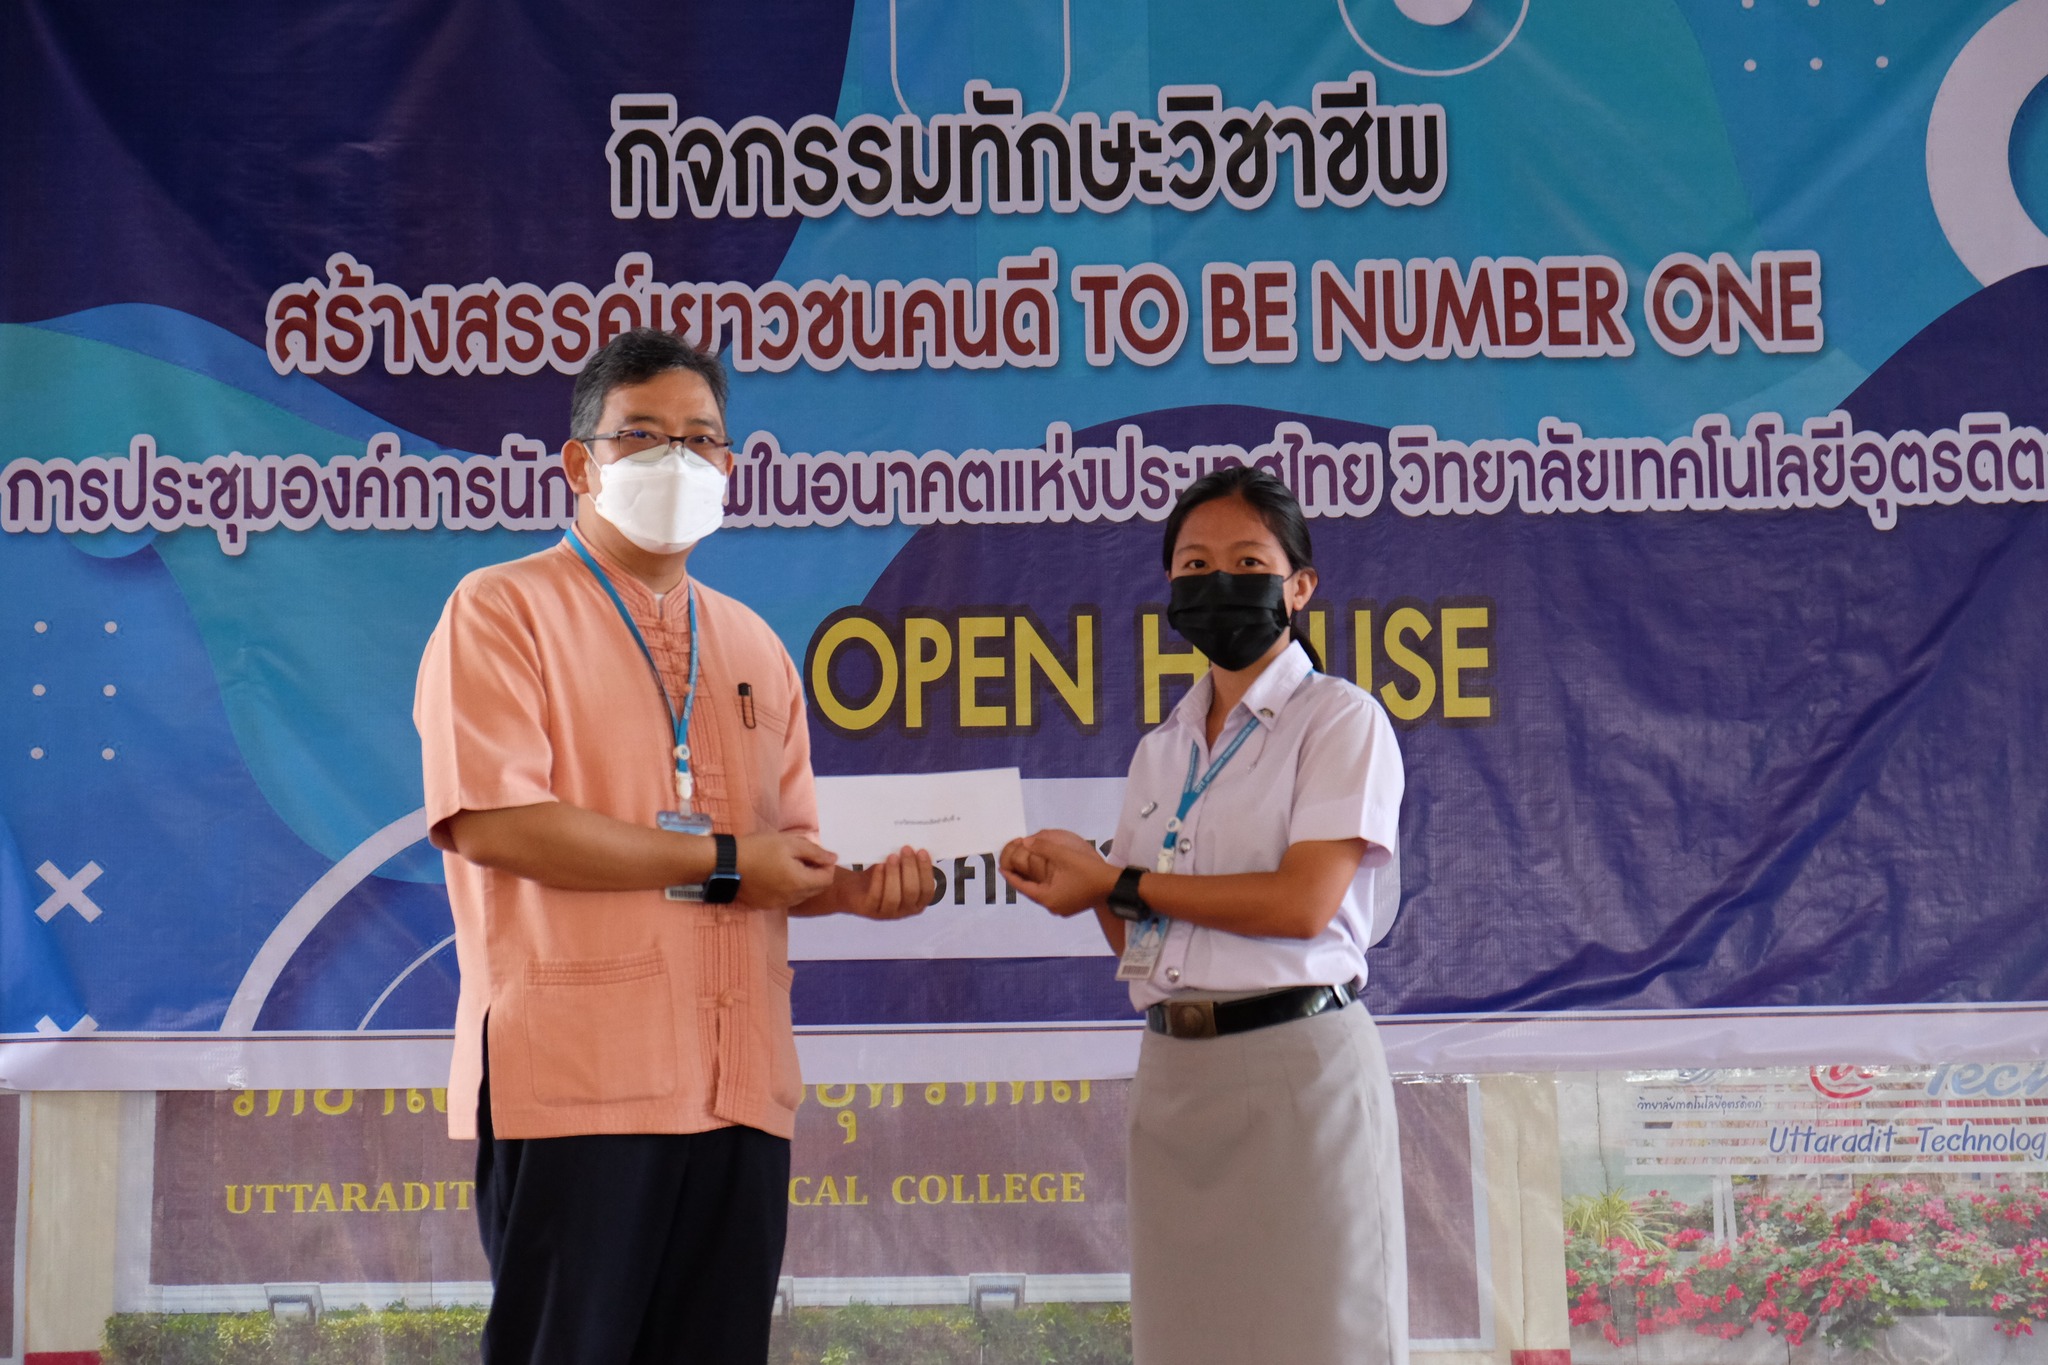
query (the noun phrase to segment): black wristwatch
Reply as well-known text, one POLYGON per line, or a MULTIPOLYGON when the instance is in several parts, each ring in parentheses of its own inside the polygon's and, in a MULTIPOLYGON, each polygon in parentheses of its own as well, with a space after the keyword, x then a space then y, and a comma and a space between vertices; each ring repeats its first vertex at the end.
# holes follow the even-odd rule
POLYGON ((712 904, 727 904, 734 901, 738 893, 741 881, 737 868, 737 841, 732 834, 715 832, 712 836, 715 846, 715 867, 703 886, 703 901, 712 904))
POLYGON ((1138 884, 1146 869, 1131 866, 1123 869, 1107 899, 1108 908, 1119 918, 1134 922, 1150 918, 1154 912, 1138 894, 1138 884))

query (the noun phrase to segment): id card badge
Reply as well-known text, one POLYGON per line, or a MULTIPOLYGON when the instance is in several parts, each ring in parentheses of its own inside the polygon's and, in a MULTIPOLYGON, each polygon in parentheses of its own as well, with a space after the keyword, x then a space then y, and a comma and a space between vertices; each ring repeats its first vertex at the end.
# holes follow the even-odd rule
POLYGON ((708 815, 693 812, 661 811, 656 816, 658 826, 665 831, 692 835, 707 836, 713 832, 713 823, 708 815))
POLYGON ((1126 930, 1126 945, 1115 976, 1122 983, 1148 980, 1162 955, 1169 923, 1165 917, 1155 915, 1128 924, 1126 930))
MULTIPOLYGON (((692 812, 663 811, 656 813, 657 826, 665 831, 691 835, 708 836, 714 831, 709 815, 692 812)), ((703 885, 679 885, 665 888, 663 894, 668 901, 702 903, 704 890, 703 885)))

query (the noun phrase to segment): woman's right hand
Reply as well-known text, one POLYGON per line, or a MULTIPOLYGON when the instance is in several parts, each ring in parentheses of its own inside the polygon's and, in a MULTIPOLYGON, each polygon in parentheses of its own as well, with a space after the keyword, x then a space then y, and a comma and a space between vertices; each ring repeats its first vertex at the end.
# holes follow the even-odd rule
POLYGON ((1075 915, 1103 903, 1115 883, 1119 869, 1107 862, 1089 841, 1069 831, 1052 829, 1011 841, 1002 852, 999 863, 1006 882, 1020 893, 1062 917, 1075 915))

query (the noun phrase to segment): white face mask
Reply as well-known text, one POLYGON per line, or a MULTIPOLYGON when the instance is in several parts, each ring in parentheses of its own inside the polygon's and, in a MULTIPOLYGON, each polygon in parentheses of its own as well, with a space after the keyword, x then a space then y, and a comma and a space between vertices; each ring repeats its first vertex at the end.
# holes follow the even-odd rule
POLYGON ((684 457, 673 449, 653 464, 622 460, 609 465, 590 465, 592 477, 597 483, 594 499, 595 509, 633 544, 651 553, 672 554, 688 548, 715 531, 722 523, 728 476, 696 455, 684 457))

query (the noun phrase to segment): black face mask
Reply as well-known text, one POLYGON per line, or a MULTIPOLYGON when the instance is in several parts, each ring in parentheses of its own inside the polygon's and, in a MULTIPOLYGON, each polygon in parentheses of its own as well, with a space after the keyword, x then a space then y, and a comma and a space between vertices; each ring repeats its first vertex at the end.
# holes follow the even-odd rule
POLYGON ((1170 580, 1169 625, 1222 669, 1236 671, 1258 661, 1289 626, 1290 615, 1285 602, 1285 577, 1273 574, 1237 574, 1218 571, 1176 577, 1170 580))

